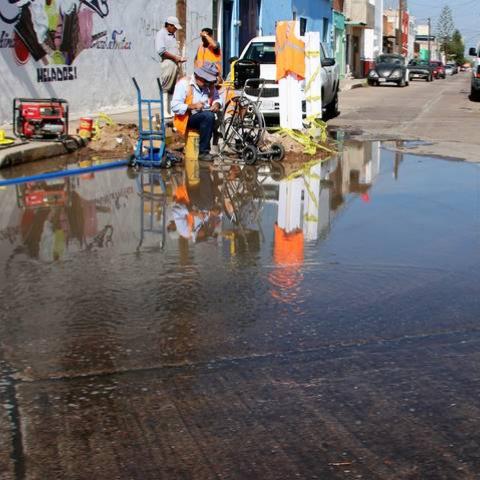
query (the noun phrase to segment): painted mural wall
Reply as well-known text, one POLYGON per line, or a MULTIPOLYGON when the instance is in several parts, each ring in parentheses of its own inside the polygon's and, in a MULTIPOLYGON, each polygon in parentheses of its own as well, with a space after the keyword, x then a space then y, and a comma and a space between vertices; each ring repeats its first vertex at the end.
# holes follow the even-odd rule
MULTIPOLYGON (((176 14, 175 0, 58 0, 0 0, 0 75, 2 79, 2 94, 0 98, 0 124, 11 121, 13 97, 43 98, 63 98, 68 100, 72 117, 96 112, 122 110, 136 105, 135 91, 130 78, 135 75, 144 90, 144 97, 156 97, 155 79, 158 75, 159 65, 154 46, 155 33, 162 27, 167 16, 176 14)), ((186 67, 187 73, 191 72, 200 29, 212 23, 212 2, 208 0, 188 0, 185 53, 189 59, 186 67)))

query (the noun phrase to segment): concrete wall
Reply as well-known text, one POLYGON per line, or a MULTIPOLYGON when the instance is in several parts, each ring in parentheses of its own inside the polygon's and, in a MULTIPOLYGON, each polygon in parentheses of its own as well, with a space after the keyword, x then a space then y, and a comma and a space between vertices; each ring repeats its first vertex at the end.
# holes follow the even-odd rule
POLYGON ((275 35, 275 24, 277 20, 289 20, 293 19, 292 4, 291 0, 280 0, 276 1, 268 0, 263 0, 261 8, 261 30, 263 35, 275 35))
MULTIPOLYGON (((136 97, 130 78, 135 75, 144 88, 144 97, 158 97, 155 82, 159 69, 154 48, 155 32, 163 26, 165 18, 176 13, 175 0, 135 0, 105 0, 101 2, 70 0, 61 4, 72 10, 60 12, 56 5, 50 12, 45 6, 45 0, 28 1, 22 8, 2 2, 0 6, 0 75, 2 79, 2 94, 0 98, 0 124, 11 121, 11 105, 14 97, 44 98, 55 97, 65 98, 69 102, 72 117, 104 111, 117 110, 136 106, 136 97), (21 36, 25 43, 14 40, 21 36), (10 19, 11 23, 3 21, 1 17, 10 19)), ((192 59, 198 45, 197 37, 200 29, 212 22, 212 2, 208 0, 189 0, 187 12, 186 41, 186 53, 190 60, 186 70, 191 71, 192 59)))
POLYGON ((292 20, 295 13, 297 20, 304 17, 307 21, 306 26, 306 31, 313 32, 313 31, 320 32, 320 39, 326 38, 325 46, 330 54, 333 33, 332 26, 332 10, 330 0, 318 0, 314 2, 310 0, 281 0, 277 1, 269 0, 264 0, 262 3, 260 21, 262 35, 275 35, 275 24, 277 20, 292 20), (324 32, 324 18, 328 19, 328 25, 324 32))
POLYGON ((374 0, 347 0, 345 4, 345 17, 350 21, 363 24, 370 28, 373 28, 375 23, 375 4, 374 0))
POLYGON ((373 58, 375 58, 383 52, 383 18, 384 4, 383 0, 375 0, 375 17, 374 40, 373 58))

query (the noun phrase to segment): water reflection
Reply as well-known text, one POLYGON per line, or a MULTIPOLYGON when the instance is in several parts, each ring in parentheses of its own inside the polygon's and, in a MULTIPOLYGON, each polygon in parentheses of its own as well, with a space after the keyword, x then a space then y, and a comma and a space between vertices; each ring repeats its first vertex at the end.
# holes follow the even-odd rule
MULTIPOLYGON (((410 229, 405 223, 413 210, 418 211, 418 202, 409 203, 395 193, 422 185, 422 198, 426 198, 424 177, 433 174, 451 178, 449 162, 436 163, 429 170, 424 162, 404 161, 380 147, 380 143, 347 142, 340 146, 341 154, 321 162, 312 162, 294 170, 290 164, 198 166, 189 173, 180 168, 156 172, 121 170, 98 172, 92 177, 72 177, 45 184, 29 184, 0 190, 0 277, 4 287, 0 297, 5 306, 0 324, 7 336, 26 328, 36 340, 38 326, 46 324, 55 340, 33 363, 41 371, 50 371, 52 362, 63 366, 59 368, 114 369, 117 364, 141 364, 145 356, 160 361, 187 361, 205 356, 210 344, 223 345, 225 354, 236 345, 256 345, 273 332, 283 332, 286 343, 292 319, 305 319, 297 335, 315 336, 316 323, 309 323, 320 310, 349 297, 361 304, 376 287, 368 284, 365 297, 355 269, 345 270, 345 264, 400 264, 405 261, 433 266, 454 257, 447 241, 439 245, 438 255, 432 250, 419 253, 417 237, 431 231, 428 244, 445 233, 444 216, 425 202, 429 229, 410 229), (400 167, 403 174, 396 180, 391 178, 400 167), (236 343, 245 334, 247 343, 236 343)), ((373 279, 383 289, 388 289, 389 272, 379 269, 373 279)), ((468 207, 463 215, 456 215, 457 228, 468 219, 468 207)), ((16 349, 28 358, 30 343, 16 349)), ((456 242, 469 242, 468 229, 463 238, 453 237, 456 242)))
POLYGON ((46 262, 64 260, 80 252, 114 247, 120 254, 154 248, 177 247, 184 257, 193 245, 204 242, 224 245, 231 256, 243 251, 258 252, 267 238, 272 239, 274 264, 302 264, 303 242, 314 242, 328 234, 332 217, 345 203, 350 194, 358 194, 364 202, 369 202, 369 192, 380 167, 380 143, 347 142, 339 156, 323 162, 313 162, 296 171, 285 172, 283 164, 247 166, 233 164, 206 168, 195 165, 187 171, 179 169, 157 172, 112 172, 51 180, 47 182, 28 183, 0 191, 3 208, 0 231, 1 251, 16 255, 22 254, 46 262), (276 220, 269 225, 269 218, 276 214, 276 220))

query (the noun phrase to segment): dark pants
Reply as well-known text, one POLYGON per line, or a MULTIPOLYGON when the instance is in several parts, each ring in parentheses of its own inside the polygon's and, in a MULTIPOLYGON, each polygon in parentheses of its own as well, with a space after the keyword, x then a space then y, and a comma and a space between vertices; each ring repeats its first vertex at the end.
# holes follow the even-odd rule
POLYGON ((199 131, 200 139, 199 150, 201 154, 210 152, 210 144, 213 132, 215 120, 215 116, 213 112, 209 111, 202 111, 192 115, 189 119, 187 127, 188 128, 194 129, 199 131))

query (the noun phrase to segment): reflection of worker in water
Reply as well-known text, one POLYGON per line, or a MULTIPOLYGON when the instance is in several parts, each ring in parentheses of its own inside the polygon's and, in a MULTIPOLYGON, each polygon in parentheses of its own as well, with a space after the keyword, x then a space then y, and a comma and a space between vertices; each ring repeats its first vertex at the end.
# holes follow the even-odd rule
POLYGON ((174 182, 173 203, 171 214, 171 218, 167 226, 167 231, 171 234, 175 232, 182 238, 191 240, 195 242, 205 241, 209 238, 217 238, 220 232, 221 224, 221 208, 213 202, 213 194, 210 174, 207 169, 202 169, 200 173, 200 184, 193 187, 187 188, 183 177, 179 182, 174 182))
POLYGON ((210 62, 216 65, 218 73, 218 77, 222 78, 222 55, 220 45, 213 37, 213 30, 210 28, 203 28, 200 34, 201 40, 201 44, 198 49, 195 58, 194 66, 197 68, 202 67, 206 62, 210 62))

